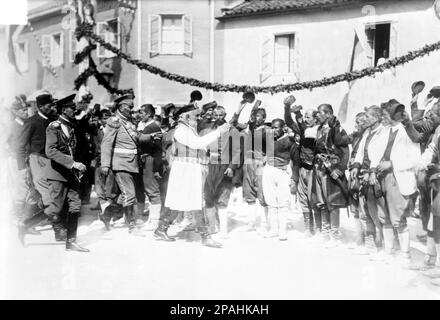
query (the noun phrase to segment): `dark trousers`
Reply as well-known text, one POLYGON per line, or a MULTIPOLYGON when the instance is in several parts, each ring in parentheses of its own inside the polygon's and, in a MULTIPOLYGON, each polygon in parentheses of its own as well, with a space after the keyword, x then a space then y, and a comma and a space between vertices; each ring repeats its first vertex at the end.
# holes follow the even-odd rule
POLYGON ((147 156, 142 158, 143 162, 142 177, 144 192, 148 197, 151 204, 161 204, 161 192, 160 183, 154 175, 154 158, 151 156, 147 156))
POLYGON ((215 207, 220 208, 227 208, 232 190, 233 188, 232 179, 225 176, 225 172, 229 166, 228 164, 209 164, 208 174, 205 182, 204 189, 204 197, 207 208, 211 208, 215 207))

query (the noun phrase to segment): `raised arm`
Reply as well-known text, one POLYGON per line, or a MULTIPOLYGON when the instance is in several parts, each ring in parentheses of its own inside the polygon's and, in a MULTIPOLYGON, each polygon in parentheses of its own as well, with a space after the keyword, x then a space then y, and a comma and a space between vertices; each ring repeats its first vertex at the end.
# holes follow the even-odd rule
POLYGON ((220 130, 218 129, 207 134, 201 137, 196 135, 191 129, 184 127, 180 127, 176 129, 174 134, 174 138, 179 142, 193 149, 203 149, 216 140, 220 135, 220 130))

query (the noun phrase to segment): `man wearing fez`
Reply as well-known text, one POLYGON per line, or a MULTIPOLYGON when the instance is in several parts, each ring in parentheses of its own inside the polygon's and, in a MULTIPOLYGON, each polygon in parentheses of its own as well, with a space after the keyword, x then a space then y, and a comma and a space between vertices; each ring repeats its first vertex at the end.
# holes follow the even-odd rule
POLYGON ((339 228, 339 209, 348 207, 348 183, 344 173, 347 168, 349 157, 349 151, 348 144, 342 145, 335 141, 335 130, 339 130, 338 135, 340 137, 346 136, 345 132, 339 125, 335 128, 330 128, 329 121, 332 123, 336 120, 333 114, 333 109, 331 105, 327 104, 323 104, 318 107, 317 119, 319 123, 314 151, 314 164, 312 180, 309 190, 309 197, 316 210, 320 211, 322 222, 322 234, 328 240, 333 240, 327 245, 336 245, 340 237, 339 228))
POLYGON ((134 106, 133 102, 134 94, 127 94, 115 100, 112 110, 114 116, 108 119, 101 146, 101 171, 103 175, 107 175, 111 169, 115 176, 116 182, 121 192, 122 202, 124 213, 129 229, 129 233, 138 236, 145 236, 140 229, 136 225, 136 219, 134 211, 134 207, 139 197, 139 192, 143 192, 137 188, 139 179, 139 164, 138 143, 150 141, 151 135, 138 135, 135 124, 131 120, 131 114, 134 106))
POLYGON ((189 104, 191 104, 198 108, 198 101, 201 101, 203 98, 202 93, 200 91, 196 90, 194 91, 192 91, 190 95, 190 100, 189 104))
POLYGON ((215 126, 214 115, 214 110, 217 106, 217 102, 213 101, 202 106, 201 120, 198 123, 197 129, 198 129, 199 134, 203 135, 202 131, 210 132, 209 131, 215 126))
POLYGON ((22 134, 19 140, 17 158, 19 170, 26 170, 28 167, 32 176, 32 181, 35 188, 41 196, 41 200, 45 209, 32 217, 22 222, 19 226, 19 235, 20 239, 24 244, 24 236, 27 230, 35 226, 47 217, 48 217, 54 229, 56 241, 66 241, 66 230, 60 218, 52 215, 48 208, 51 201, 51 197, 47 177, 53 174, 53 169, 50 161, 47 157, 45 152, 46 140, 46 128, 50 122, 56 119, 57 115, 57 110, 52 95, 46 91, 40 91, 34 94, 37 106, 37 112, 25 122, 22 134))
POLYGON ((193 211, 197 222, 197 228, 202 238, 202 244, 211 247, 221 247, 221 245, 213 240, 208 233, 206 220, 202 211, 203 197, 202 199, 203 186, 202 169, 199 156, 199 151, 205 151, 208 145, 220 137, 222 133, 229 131, 229 125, 225 124, 221 125, 214 131, 202 137, 197 134, 197 122, 200 112, 194 105, 187 105, 179 110, 175 116, 180 116, 179 123, 174 133, 173 139, 174 143, 174 157, 170 173, 165 204, 169 208, 174 211, 169 211, 162 217, 159 227, 155 232, 155 237, 161 240, 173 241, 166 233, 169 226, 176 217, 175 212, 178 211, 193 211))
POLYGON ((81 201, 79 196, 81 179, 87 168, 83 163, 77 162, 75 157, 77 149, 81 147, 78 143, 77 138, 77 129, 75 117, 76 110, 76 106, 74 102, 75 94, 71 95, 57 101, 56 105, 60 115, 58 120, 50 123, 46 130, 46 151, 47 157, 51 160, 54 171, 47 177, 49 184, 51 199, 48 209, 52 216, 56 217, 60 215, 67 200, 67 210, 66 227, 67 231, 66 248, 67 251, 89 252, 89 250, 80 246, 76 241, 77 235, 78 222, 81 208, 81 201))

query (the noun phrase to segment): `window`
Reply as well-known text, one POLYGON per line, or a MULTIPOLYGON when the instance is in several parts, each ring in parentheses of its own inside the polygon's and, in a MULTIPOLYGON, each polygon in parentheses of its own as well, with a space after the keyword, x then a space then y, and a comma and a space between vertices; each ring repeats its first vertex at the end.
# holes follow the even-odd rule
POLYGON ((49 62, 52 67, 56 67, 61 66, 64 62, 64 41, 62 32, 50 35, 43 35, 42 38, 43 56, 44 54, 43 62, 43 66, 47 66, 48 60, 49 58, 49 62))
POLYGON ((362 34, 359 38, 361 42, 364 41, 363 46, 366 52, 368 62, 368 66, 376 66, 383 63, 389 59, 394 59, 397 55, 397 36, 396 23, 388 22, 382 22, 384 23, 370 24, 365 26, 365 38, 362 34))
POLYGON ((28 70, 28 65, 29 67, 28 60, 29 62, 28 51, 28 43, 26 42, 19 42, 15 47, 15 51, 17 64, 18 68, 21 72, 24 72, 28 70))
POLYGON ((289 74, 294 72, 294 44, 295 37, 294 33, 289 35, 281 35, 275 36, 274 57, 274 74, 289 74))
POLYGON ((191 16, 183 15, 179 15, 150 15, 150 34, 149 49, 150 57, 160 54, 166 54, 185 55, 192 56, 192 20, 191 16))
POLYGON ((73 30, 70 30, 69 35, 69 60, 70 62, 74 62, 74 60, 75 56, 78 51, 78 42, 76 38, 75 33, 73 30))
POLYGON ((260 83, 265 82, 270 76, 283 76, 282 81, 290 81, 294 80, 299 81, 299 57, 300 59, 299 50, 299 40, 298 33, 279 34, 275 35, 271 34, 263 36, 261 47, 260 74, 260 83))
POLYGON ((368 44, 372 53, 373 64, 374 66, 378 65, 378 61, 383 62, 389 58, 390 38, 390 33, 391 27, 389 23, 384 24, 372 25, 366 27, 366 31, 368 44))
POLYGON ((161 48, 162 48, 161 52, 167 54, 183 54, 183 44, 184 40, 182 16, 162 16, 161 48))
MULTIPOLYGON (((111 43, 116 48, 120 49, 120 32, 119 19, 113 19, 103 22, 98 22, 97 25, 98 31, 98 35, 104 39, 107 42, 111 43)), ((117 56, 112 52, 107 50, 103 47, 98 44, 98 58, 111 58, 117 56)))

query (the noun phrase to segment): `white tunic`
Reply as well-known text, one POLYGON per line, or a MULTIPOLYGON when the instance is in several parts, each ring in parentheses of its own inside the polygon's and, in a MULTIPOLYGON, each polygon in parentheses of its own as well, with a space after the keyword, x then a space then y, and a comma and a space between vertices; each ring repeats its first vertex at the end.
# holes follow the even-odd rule
MULTIPOLYGON (((171 166, 167 192, 165 206, 173 210, 188 211, 202 210, 202 187, 203 183, 202 178, 202 168, 200 163, 194 158, 176 157, 171 166)), ((184 124, 179 124, 174 133, 174 139, 180 143, 187 146, 192 149, 198 149, 205 150, 207 146, 216 140, 220 135, 220 130, 214 130, 201 138, 194 129, 184 124)))

